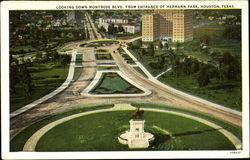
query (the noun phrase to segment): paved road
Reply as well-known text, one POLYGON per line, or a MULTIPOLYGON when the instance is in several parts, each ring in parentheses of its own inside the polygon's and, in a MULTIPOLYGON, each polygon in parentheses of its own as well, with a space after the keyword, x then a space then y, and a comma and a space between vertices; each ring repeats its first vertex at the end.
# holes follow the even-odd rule
MULTIPOLYGON (((45 116, 57 113, 76 108, 80 106, 94 105, 98 104, 119 103, 131 103, 135 102, 142 103, 155 103, 179 107, 191 110, 202 112, 226 121, 241 127, 241 123, 242 118, 240 114, 237 114, 228 110, 224 108, 218 107, 214 104, 191 96, 175 90, 162 84, 158 81, 153 79, 148 79, 143 76, 132 68, 130 65, 125 62, 123 58, 117 52, 118 44, 105 47, 109 49, 111 53, 121 72, 128 77, 133 81, 147 89, 153 93, 147 96, 135 97, 105 97, 101 98, 95 97, 91 97, 78 94, 83 91, 90 83, 94 79, 96 71, 96 63, 94 55, 93 48, 87 48, 79 47, 80 42, 75 42, 77 43, 72 43, 67 46, 68 48, 77 49, 84 52, 83 71, 79 79, 75 82, 71 83, 69 87, 64 91, 44 103, 37 106, 11 119, 11 135, 12 135, 19 130, 35 121, 36 120, 45 116), (113 53, 114 50, 117 53, 113 53)), ((128 42, 128 40, 122 42, 128 42)), ((93 35, 91 40, 94 38, 93 35)))
POLYGON ((61 92, 68 87, 72 80, 73 79, 75 66, 76 54, 77 54, 76 51, 72 51, 72 56, 70 65, 68 73, 68 75, 65 81, 62 85, 52 92, 37 100, 19 109, 15 111, 10 114, 10 118, 12 118, 28 110, 49 99, 53 97, 59 93, 61 92))

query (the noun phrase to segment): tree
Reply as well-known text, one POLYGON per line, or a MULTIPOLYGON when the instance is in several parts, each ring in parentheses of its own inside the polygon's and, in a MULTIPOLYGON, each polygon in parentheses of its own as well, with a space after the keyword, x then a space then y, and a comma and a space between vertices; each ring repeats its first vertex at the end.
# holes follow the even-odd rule
POLYGON ((109 34, 113 34, 114 32, 114 24, 112 24, 108 26, 108 32, 109 34))
POLYGON ((118 32, 122 32, 122 33, 126 31, 124 29, 121 24, 120 26, 119 24, 118 28, 118 32))
POLYGON ((9 55, 9 65, 11 65, 14 61, 15 63, 14 59, 12 55, 9 55))
POLYGON ((153 43, 150 42, 150 44, 149 42, 147 48, 150 49, 154 49, 154 47, 153 43))
POLYGON ((194 60, 192 64, 190 69, 191 73, 197 73, 195 72, 199 71, 200 67, 199 62, 196 60, 194 60))
POLYGON ((169 49, 169 46, 167 42, 164 44, 164 47, 167 49, 169 49))
POLYGON ((204 34, 204 35, 200 37, 200 43, 206 43, 204 44, 209 45, 211 41, 211 39, 210 35, 206 34, 204 34))
POLYGON ((69 62, 70 64, 71 58, 69 55, 65 54, 64 56, 63 54, 60 60, 62 66, 64 66, 64 69, 66 67, 69 62))
POLYGON ((112 32, 117 33, 118 31, 118 27, 114 27, 114 31, 112 32))
POLYGON ((210 80, 209 73, 208 75, 208 70, 207 66, 203 66, 198 74, 197 81, 200 87, 207 86, 205 85, 209 84, 210 80))
POLYGON ((223 64, 228 65, 234 60, 234 57, 232 56, 230 52, 224 52, 222 60, 223 64))
POLYGON ((179 50, 181 45, 179 41, 177 41, 176 46, 176 50, 179 50))
POLYGON ((154 48, 149 48, 148 51, 148 52, 152 57, 155 53, 154 48))
POLYGON ((17 77, 17 66, 15 65, 10 65, 10 93, 13 94, 16 92, 16 88, 15 85, 16 87, 17 77))
POLYGON ((106 30, 102 25, 100 28, 101 33, 102 32, 106 32, 106 30))
POLYGON ((163 47, 162 41, 159 41, 158 44, 158 48, 160 49, 164 48, 163 47))
POLYGON ((138 40, 137 40, 135 44, 137 47, 138 48, 142 47, 142 40, 140 39, 138 40))
POLYGON ((145 49, 142 49, 141 54, 142 52, 142 56, 146 55, 147 53, 145 49))
POLYGON ((22 65, 18 65, 18 74, 17 74, 20 84, 21 82, 22 87, 25 92, 27 97, 30 97, 31 95, 31 77, 29 71, 25 65, 23 63, 22 65))

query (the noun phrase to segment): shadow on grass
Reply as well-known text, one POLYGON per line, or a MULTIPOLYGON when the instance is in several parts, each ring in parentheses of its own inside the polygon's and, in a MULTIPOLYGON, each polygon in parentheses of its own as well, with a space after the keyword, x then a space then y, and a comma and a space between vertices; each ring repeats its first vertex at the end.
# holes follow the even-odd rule
POLYGON ((217 90, 220 89, 227 89, 231 88, 229 89, 234 88, 239 86, 235 85, 229 84, 227 85, 221 85, 217 86, 207 87, 207 89, 217 90))
POLYGON ((221 129, 225 129, 224 128, 221 128, 217 129, 209 129, 198 131, 189 131, 181 133, 172 134, 173 137, 187 136, 190 135, 200 134, 208 132, 212 132, 217 131, 221 129))
POLYGON ((158 133, 153 133, 155 138, 155 139, 150 145, 150 149, 158 148, 158 146, 161 146, 159 145, 169 140, 170 138, 171 140, 171 136, 166 134, 158 133))

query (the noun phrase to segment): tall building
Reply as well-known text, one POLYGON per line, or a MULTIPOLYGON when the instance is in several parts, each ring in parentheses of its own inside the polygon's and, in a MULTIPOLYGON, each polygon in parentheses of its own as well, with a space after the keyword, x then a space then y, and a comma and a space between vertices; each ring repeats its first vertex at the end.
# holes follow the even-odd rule
POLYGON ((153 41, 158 40, 160 35, 158 34, 160 33, 159 26, 159 14, 156 14, 152 13, 154 14, 148 13, 150 14, 143 14, 142 17, 142 40, 145 41, 153 41))
POLYGON ((171 40, 177 42, 177 41, 181 42, 193 40, 193 25, 192 10, 157 10, 152 13, 142 14, 142 40, 145 41, 152 41, 160 39, 163 40, 168 39, 166 40, 171 40))

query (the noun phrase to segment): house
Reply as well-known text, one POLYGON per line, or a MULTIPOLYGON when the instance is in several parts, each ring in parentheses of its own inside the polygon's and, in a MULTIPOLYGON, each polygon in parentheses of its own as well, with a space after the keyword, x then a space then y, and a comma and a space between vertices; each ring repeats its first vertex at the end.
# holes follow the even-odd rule
POLYGON ((123 25, 125 32, 134 34, 135 33, 140 32, 140 24, 138 23, 128 23, 123 25))

